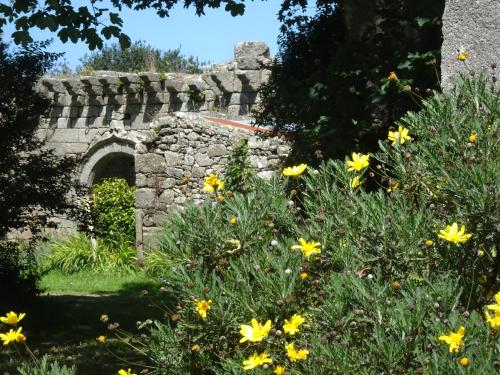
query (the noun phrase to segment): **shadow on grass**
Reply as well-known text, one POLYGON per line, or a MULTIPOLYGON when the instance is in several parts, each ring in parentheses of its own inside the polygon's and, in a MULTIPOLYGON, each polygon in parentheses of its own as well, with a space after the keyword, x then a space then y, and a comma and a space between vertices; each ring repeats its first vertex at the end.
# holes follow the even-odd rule
MULTIPOLYGON (((137 329, 137 322, 152 319, 162 320, 169 305, 167 296, 158 293, 158 284, 152 282, 124 283, 120 291, 110 295, 42 295, 23 310, 27 313, 22 325, 30 349, 38 351, 42 355, 47 353, 51 358, 67 365, 76 365, 79 374, 116 374, 118 369, 131 367, 140 372, 140 365, 148 365, 147 357, 140 355, 122 341, 115 338, 118 331, 107 330, 110 323, 119 323, 119 328, 137 336, 142 333, 147 333, 147 328, 144 332, 137 329), (97 342, 96 338, 101 335, 107 336, 105 345, 97 342), (106 323, 99 321, 102 314, 108 315, 110 319, 106 323), (135 364, 128 364, 111 354, 108 348, 120 358, 135 364)), ((8 370, 11 375, 18 372, 14 370, 17 364, 9 363, 9 356, 7 350, 0 350, 0 374, 8 370)))

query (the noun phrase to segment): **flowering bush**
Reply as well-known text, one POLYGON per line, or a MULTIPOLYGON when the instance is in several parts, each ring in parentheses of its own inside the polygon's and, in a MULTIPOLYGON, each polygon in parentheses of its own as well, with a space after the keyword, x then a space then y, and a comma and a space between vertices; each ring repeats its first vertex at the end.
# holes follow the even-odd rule
POLYGON ((498 371, 500 350, 500 300, 499 287, 498 168, 498 128, 500 124, 500 94, 487 87, 485 81, 463 79, 452 93, 434 95, 419 113, 408 113, 380 144, 380 152, 373 154, 352 153, 343 161, 328 161, 315 170, 302 166, 289 168, 268 182, 256 181, 255 191, 248 194, 235 194, 221 201, 210 199, 200 207, 190 206, 172 216, 159 241, 159 250, 168 261, 163 272, 168 290, 175 302, 168 312, 169 320, 154 324, 148 350, 160 374, 235 374, 249 372, 267 374, 463 373, 468 368, 479 375, 498 371))

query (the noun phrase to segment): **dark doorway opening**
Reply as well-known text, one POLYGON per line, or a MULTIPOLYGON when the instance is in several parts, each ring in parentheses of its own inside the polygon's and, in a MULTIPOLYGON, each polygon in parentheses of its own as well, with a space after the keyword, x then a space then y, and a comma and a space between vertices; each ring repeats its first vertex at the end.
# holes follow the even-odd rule
POLYGON ((134 158, 131 154, 117 152, 115 153, 111 153, 105 156, 96 163, 92 171, 91 178, 91 185, 100 184, 104 179, 111 178, 120 178, 125 179, 130 186, 135 186, 135 163, 134 158))

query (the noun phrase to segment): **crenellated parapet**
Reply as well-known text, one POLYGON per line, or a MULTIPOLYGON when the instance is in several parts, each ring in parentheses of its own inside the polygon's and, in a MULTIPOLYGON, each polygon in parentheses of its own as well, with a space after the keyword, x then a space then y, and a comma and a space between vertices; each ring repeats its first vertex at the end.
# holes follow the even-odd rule
POLYGON ((258 90, 261 85, 268 80, 270 71, 265 68, 270 61, 269 50, 266 44, 259 42, 244 42, 236 44, 234 61, 224 64, 213 65, 210 69, 200 74, 166 73, 128 73, 105 71, 95 71, 91 75, 68 78, 43 78, 38 85, 38 90, 52 100, 53 107, 48 120, 48 125, 55 125, 59 128, 104 127, 112 125, 113 120, 125 128, 146 129, 153 120, 169 112, 206 112, 210 111, 221 112, 232 119, 249 115, 252 109, 259 103, 258 90))

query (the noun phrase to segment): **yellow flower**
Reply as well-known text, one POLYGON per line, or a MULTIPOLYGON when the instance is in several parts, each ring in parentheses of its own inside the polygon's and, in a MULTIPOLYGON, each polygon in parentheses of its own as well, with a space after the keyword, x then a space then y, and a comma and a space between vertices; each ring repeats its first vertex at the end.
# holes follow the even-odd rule
POLYGON ((463 61, 467 60, 469 58, 469 54, 467 52, 463 51, 462 51, 457 54, 457 58, 458 60, 463 61))
POLYGON ((486 307, 490 310, 495 311, 495 313, 500 313, 500 291, 496 293, 494 297, 495 298, 496 304, 489 305, 486 307))
POLYGON ((299 326, 305 322, 305 318, 298 314, 294 314, 290 319, 290 320, 285 319, 285 323, 283 327, 284 332, 292 336, 299 332, 299 326))
POLYGON ((355 176, 354 178, 350 180, 350 184, 351 188, 355 189, 355 188, 359 186, 361 182, 360 183, 360 178, 359 176, 355 176))
POLYGON ((460 365, 464 367, 468 366, 470 362, 468 358, 466 357, 462 357, 459 361, 460 365))
POLYGON ((321 244, 313 241, 306 242, 303 238, 299 238, 300 245, 295 245, 291 247, 294 251, 296 249, 300 249, 305 257, 309 259, 311 255, 315 254, 319 254, 321 253, 321 249, 320 248, 321 244))
POLYGON ((471 134, 468 138, 469 141, 473 143, 475 143, 476 142, 478 138, 477 134, 473 133, 474 134, 471 134))
POLYGON ((233 217, 230 219, 230 223, 233 224, 233 225, 238 223, 238 219, 235 217, 233 217))
POLYGON ((396 289, 399 288, 400 284, 397 280, 393 281, 392 281, 391 285, 392 289, 396 289))
POLYGON ((295 177, 300 175, 306 170, 307 166, 307 164, 303 164, 305 163, 295 166, 284 168, 282 172, 283 175, 289 177, 295 177))
POLYGON ((219 180, 218 179, 217 175, 213 174, 210 174, 210 175, 204 178, 204 184, 211 185, 211 186, 215 186, 217 185, 219 180))
POLYGON ((462 225, 460 230, 458 230, 458 224, 454 222, 451 226, 447 225, 445 229, 440 231, 439 237, 447 241, 455 243, 461 243, 466 242, 471 236, 472 238, 472 234, 465 234, 465 227, 466 226, 462 225))
POLYGON ((409 129, 399 126, 397 131, 393 132, 394 131, 389 131, 388 136, 388 140, 392 141, 392 145, 395 145, 396 143, 403 144, 407 141, 411 140, 411 137, 407 134, 409 133, 409 129))
POLYGON ((426 240, 425 243, 426 246, 429 247, 433 246, 434 243, 433 240, 426 240))
POLYGON ((12 329, 10 329, 10 331, 5 334, 0 334, 0 338, 3 342, 3 345, 6 346, 10 343, 15 341, 16 342, 23 343, 26 341, 26 337, 21 333, 22 327, 19 327, 16 332, 12 329))
POLYGON ((126 370, 121 369, 118 371, 118 375, 138 375, 134 373, 133 374, 130 368, 126 371, 126 370))
POLYGON ((352 152, 352 160, 347 160, 346 163, 348 167, 348 171, 360 171, 369 166, 369 160, 370 156, 368 154, 364 154, 352 152))
POLYGON ((267 337, 271 329, 271 320, 269 320, 263 325, 258 322, 254 317, 251 321, 251 325, 240 325, 240 333, 243 337, 241 338, 240 343, 243 343, 247 341, 253 342, 257 342, 261 341, 266 337, 267 337))
POLYGON ((272 360, 267 353, 264 352, 260 354, 255 353, 246 360, 243 361, 243 368, 245 371, 250 370, 268 363, 272 363, 272 360))
POLYGON ((293 362, 300 360, 306 360, 309 353, 310 352, 306 349, 298 349, 300 350, 295 349, 294 344, 295 343, 290 343, 285 346, 288 358, 293 362))
POLYGON ((459 349, 464 345, 463 340, 465 329, 462 325, 455 334, 455 332, 450 332, 449 335, 442 335, 437 338, 441 341, 443 341, 449 345, 449 352, 458 352, 459 349))
POLYGON ((225 196, 219 195, 216 197, 217 201, 221 202, 222 201, 226 198, 223 197, 225 196))
POLYGON ((282 375, 285 374, 286 370, 286 367, 285 367, 281 365, 277 365, 274 370, 274 374, 278 375, 282 375))
POLYGON ((199 351, 201 349, 200 345, 196 344, 191 347, 191 351, 199 351))
MULTIPOLYGON (((24 334, 18 333, 16 340, 16 342, 21 343, 25 343, 26 339, 26 336, 24 334)), ((17 330, 20 331, 20 329, 17 330)))
POLYGON ((207 193, 211 193, 215 191, 214 187, 212 185, 204 184, 203 189, 204 192, 207 193))
POLYGON ((396 71, 391 71, 388 76, 387 79, 391 81, 397 81, 399 80, 395 72, 396 71))
POLYGON ((203 191, 207 193, 211 193, 215 191, 216 190, 223 190, 224 186, 224 182, 222 180, 218 179, 217 175, 213 174, 211 174, 207 177, 205 177, 203 191))
POLYGON ((106 341, 106 336, 101 335, 101 337, 100 335, 97 339, 97 341, 104 344, 106 341))
POLYGON ((299 274, 300 279, 304 280, 305 279, 309 276, 308 275, 306 272, 303 272, 299 274))
POLYGON ((500 328, 500 313, 499 311, 495 311, 494 317, 491 316, 489 312, 485 312, 486 322, 490 324, 491 328, 494 330, 496 330, 500 328))
POLYGON ((105 323, 106 322, 109 320, 109 316, 106 314, 102 314, 100 318, 100 321, 105 323))
POLYGON ((12 311, 10 312, 8 312, 5 317, 0 317, 0 321, 6 324, 13 325, 13 326, 20 322, 26 315, 25 313, 20 313, 19 315, 16 313, 12 311))
POLYGON ((194 301, 196 305, 195 310, 199 315, 201 318, 206 319, 207 317, 207 313, 211 308, 212 301, 211 300, 205 301, 207 300, 202 300, 200 301, 196 299, 194 301))

